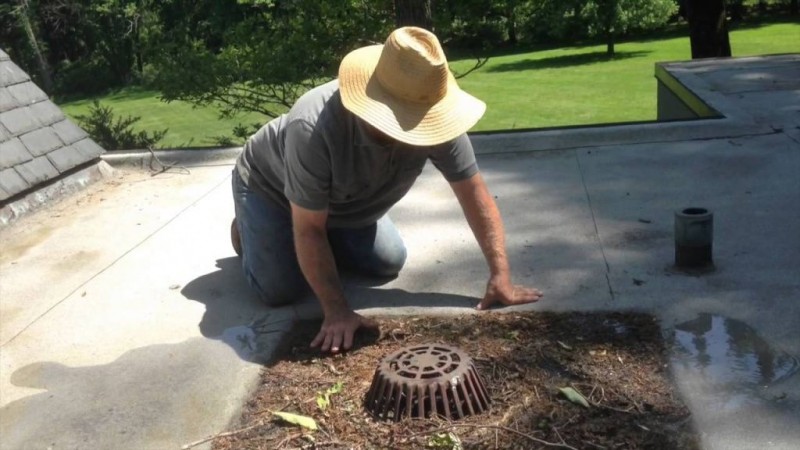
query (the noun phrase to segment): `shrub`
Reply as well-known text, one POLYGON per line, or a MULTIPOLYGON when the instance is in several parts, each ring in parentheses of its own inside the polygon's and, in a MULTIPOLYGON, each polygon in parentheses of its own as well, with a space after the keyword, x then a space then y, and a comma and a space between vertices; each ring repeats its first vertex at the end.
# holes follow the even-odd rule
POLYGON ((89 110, 89 114, 76 116, 81 125, 92 138, 101 146, 107 150, 138 149, 152 147, 166 135, 168 129, 156 130, 151 134, 145 131, 135 131, 132 126, 142 118, 137 116, 116 117, 111 107, 101 105, 96 99, 89 110))
POLYGON ((209 140, 215 145, 221 147, 227 147, 240 146, 244 144, 250 136, 251 136, 261 128, 262 124, 257 123, 253 123, 249 125, 239 123, 232 129, 232 136, 223 135, 213 136, 209 140))

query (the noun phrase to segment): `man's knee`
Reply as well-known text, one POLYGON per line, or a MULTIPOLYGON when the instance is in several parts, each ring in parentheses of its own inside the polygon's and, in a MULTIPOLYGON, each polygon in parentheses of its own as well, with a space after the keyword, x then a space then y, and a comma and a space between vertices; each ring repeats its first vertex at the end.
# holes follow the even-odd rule
POLYGON ((363 270, 372 275, 382 277, 396 277, 404 266, 407 258, 407 251, 405 247, 401 245, 389 252, 384 252, 378 255, 371 261, 368 261, 363 270))

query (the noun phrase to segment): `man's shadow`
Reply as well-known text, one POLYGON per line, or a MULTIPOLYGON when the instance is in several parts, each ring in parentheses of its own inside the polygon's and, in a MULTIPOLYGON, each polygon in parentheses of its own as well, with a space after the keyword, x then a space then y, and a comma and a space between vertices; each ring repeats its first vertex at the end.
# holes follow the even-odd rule
POLYGON ((204 304, 206 309, 198 326, 201 333, 204 337, 221 341, 227 344, 243 359, 248 361, 261 362, 269 358, 277 344, 275 337, 292 326, 295 313, 291 307, 269 308, 262 303, 255 292, 250 288, 242 272, 241 261, 238 257, 229 257, 216 260, 218 270, 199 276, 182 287, 181 294, 186 298, 204 304))
MULTIPOLYGON (((186 284, 180 292, 188 299, 205 304, 206 310, 198 326, 202 336, 224 342, 233 348, 241 358, 250 361, 265 362, 270 359, 277 345, 276 337, 293 330, 297 318, 320 321, 322 317, 318 301, 310 294, 299 300, 296 304, 274 308, 265 305, 247 283, 241 268, 241 261, 237 256, 216 260, 217 270, 200 276, 186 284)), ((343 278, 346 294, 351 307, 369 313, 392 314, 401 308, 403 314, 426 314, 452 312, 453 308, 462 309, 466 312, 473 310, 479 299, 459 295, 440 293, 415 293, 395 288, 379 288, 390 280, 365 277, 345 271, 343 278)), ((307 336, 308 343, 314 336, 307 336)))

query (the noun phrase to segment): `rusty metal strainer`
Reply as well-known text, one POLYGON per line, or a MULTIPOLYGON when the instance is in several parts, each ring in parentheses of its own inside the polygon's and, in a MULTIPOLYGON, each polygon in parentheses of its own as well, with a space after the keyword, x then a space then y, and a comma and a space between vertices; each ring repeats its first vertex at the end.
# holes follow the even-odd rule
POLYGON ((469 415, 480 414, 488 408, 491 401, 484 385, 475 368, 471 358, 458 348, 437 344, 425 344, 401 349, 385 357, 376 370, 365 401, 365 407, 378 419, 398 421, 407 417, 435 417, 439 415, 451 419, 459 419, 469 415))

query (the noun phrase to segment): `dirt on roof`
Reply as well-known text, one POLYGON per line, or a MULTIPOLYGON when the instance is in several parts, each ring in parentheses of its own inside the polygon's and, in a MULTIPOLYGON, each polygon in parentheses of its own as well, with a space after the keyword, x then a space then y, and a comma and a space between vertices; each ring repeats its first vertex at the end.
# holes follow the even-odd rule
POLYGON ((319 322, 301 322, 283 344, 274 363, 264 369, 260 386, 247 404, 239 423, 213 441, 213 449, 365 448, 514 449, 547 448, 601 449, 638 448, 658 449, 699 448, 699 440, 692 427, 690 413, 677 395, 668 375, 667 354, 658 324, 652 316, 635 313, 491 313, 456 317, 402 317, 380 318, 381 332, 379 336, 360 335, 355 349, 341 355, 325 356, 307 346, 310 339, 318 330, 319 322), (459 347, 471 357, 492 399, 490 411, 453 422, 441 417, 412 418, 397 422, 378 420, 364 409, 364 400, 379 362, 389 354, 409 345, 436 343, 459 347), (313 431, 281 421, 273 414, 277 410, 313 418, 320 429, 313 431), (568 399, 563 388, 571 388, 585 399, 586 406, 578 398, 568 399))

